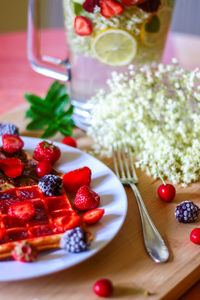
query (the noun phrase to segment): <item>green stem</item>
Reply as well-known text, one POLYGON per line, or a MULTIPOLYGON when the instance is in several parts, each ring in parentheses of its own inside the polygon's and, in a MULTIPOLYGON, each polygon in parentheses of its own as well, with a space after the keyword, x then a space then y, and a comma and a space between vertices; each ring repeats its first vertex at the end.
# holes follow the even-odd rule
POLYGON ((166 185, 165 181, 164 181, 163 177, 160 172, 158 167, 156 167, 157 172, 159 177, 164 185, 166 185))

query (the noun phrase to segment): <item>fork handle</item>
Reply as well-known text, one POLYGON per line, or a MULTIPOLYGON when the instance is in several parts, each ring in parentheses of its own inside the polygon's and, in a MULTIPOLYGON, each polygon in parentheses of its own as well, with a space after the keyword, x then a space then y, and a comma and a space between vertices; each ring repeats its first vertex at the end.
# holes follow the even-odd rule
POLYGON ((169 256, 169 252, 167 247, 165 243, 157 229, 153 223, 147 211, 144 203, 142 198, 136 185, 132 183, 129 183, 134 193, 136 199, 140 214, 142 225, 143 234, 144 242, 146 249, 150 256, 155 262, 160 263, 165 262, 168 260, 169 256))

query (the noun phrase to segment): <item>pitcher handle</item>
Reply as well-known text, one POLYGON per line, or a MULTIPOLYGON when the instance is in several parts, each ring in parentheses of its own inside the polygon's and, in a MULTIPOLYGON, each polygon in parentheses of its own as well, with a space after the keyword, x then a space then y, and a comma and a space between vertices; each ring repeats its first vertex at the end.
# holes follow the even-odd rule
POLYGON ((62 61, 61 59, 47 56, 41 55, 40 46, 40 0, 29 0, 28 13, 28 58, 30 62, 32 69, 38 73, 62 81, 71 81, 71 72, 69 60, 62 61), (58 70, 58 65, 61 68, 65 67, 66 72, 58 70))

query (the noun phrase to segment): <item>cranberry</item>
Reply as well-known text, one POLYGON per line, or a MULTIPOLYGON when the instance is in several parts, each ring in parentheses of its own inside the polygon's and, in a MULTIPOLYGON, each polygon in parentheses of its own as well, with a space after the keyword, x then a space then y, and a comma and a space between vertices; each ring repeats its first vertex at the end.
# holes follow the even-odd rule
POLYGON ((194 243, 200 245, 200 228, 196 228, 194 229, 193 229, 190 235, 190 240, 194 243))
POLYGON ((37 164, 36 168, 36 172, 38 176, 38 177, 42 177, 49 174, 51 172, 52 168, 51 164, 49 162, 45 161, 41 161, 37 164))
POLYGON ((77 147, 77 143, 75 139, 69 136, 67 136, 62 139, 62 143, 67 145, 70 146, 77 148, 75 147, 77 147))
POLYGON ((176 191, 174 186, 170 184, 163 184, 158 187, 158 194, 161 199, 162 200, 166 202, 171 202, 174 198, 176 194, 176 191))
POLYGON ((101 279, 95 282, 94 287, 93 285, 93 290, 95 294, 101 297, 110 297, 113 291, 113 286, 112 282, 108 279, 102 278, 104 279, 101 279))

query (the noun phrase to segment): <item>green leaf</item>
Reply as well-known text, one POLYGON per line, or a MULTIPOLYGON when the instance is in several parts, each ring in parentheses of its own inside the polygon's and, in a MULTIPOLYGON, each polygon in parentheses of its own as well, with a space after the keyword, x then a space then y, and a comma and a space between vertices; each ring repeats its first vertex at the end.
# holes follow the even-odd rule
POLYGON ((73 2, 74 8, 74 12, 76 16, 83 15, 83 16, 87 16, 87 14, 85 10, 83 8, 82 4, 75 2, 73 2))
POLYGON ((42 117, 51 118, 52 116, 51 112, 46 109, 47 110, 45 110, 40 107, 35 106, 31 105, 30 109, 31 109, 33 113, 38 115, 38 117, 42 117))
POLYGON ((35 119, 29 123, 26 127, 26 129, 31 130, 36 130, 41 129, 45 126, 43 125, 47 125, 49 121, 48 119, 35 119))
POLYGON ((160 21, 157 15, 153 15, 148 23, 146 23, 145 28, 145 30, 146 32, 155 33, 159 32, 160 28, 160 21))
POLYGON ((66 108, 68 103, 69 103, 69 96, 66 94, 56 100, 53 106, 53 108, 55 112, 57 115, 61 113, 66 108))
POLYGON ((29 110, 27 110, 25 114, 25 118, 30 118, 34 119, 38 118, 38 115, 34 113, 30 108, 29 110))
POLYGON ((43 99, 35 95, 31 94, 24 94, 25 99, 31 104, 34 105, 44 107, 42 108, 47 109, 48 106, 43 99))
POLYGON ((60 126, 59 128, 59 131, 65 136, 73 136, 72 127, 68 125, 64 126, 60 126))
POLYGON ((58 132, 58 128, 57 124, 50 124, 42 135, 41 138, 45 138, 43 139, 49 138, 53 136, 58 132))
POLYGON ((54 100, 55 99, 61 97, 65 94, 66 94, 66 86, 65 84, 61 84, 57 81, 55 81, 51 86, 49 89, 47 94, 45 98, 45 102, 51 105, 53 104, 54 100))

